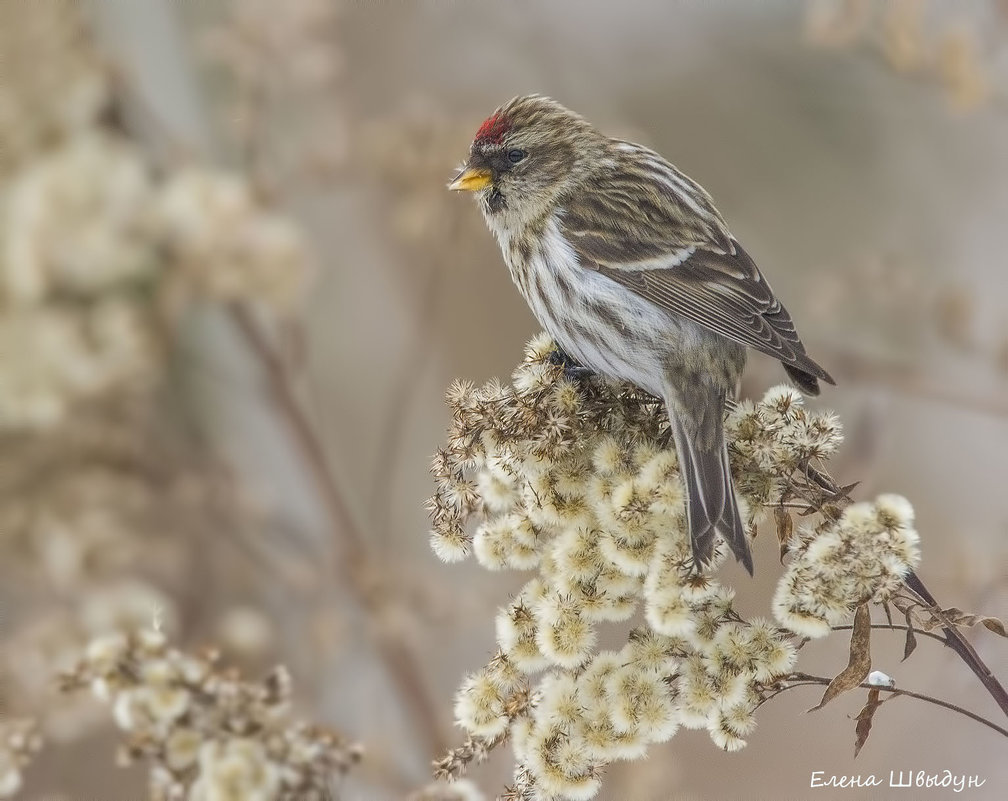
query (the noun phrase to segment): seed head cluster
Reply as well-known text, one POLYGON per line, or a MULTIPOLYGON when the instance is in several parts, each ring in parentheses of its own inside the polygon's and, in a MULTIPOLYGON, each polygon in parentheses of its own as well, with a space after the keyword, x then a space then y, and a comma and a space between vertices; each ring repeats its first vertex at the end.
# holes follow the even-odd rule
POLYGON ((151 763, 151 797, 160 801, 211 801, 240 798, 244 801, 288 801, 327 798, 334 780, 343 775, 360 759, 361 749, 335 732, 294 720, 290 713, 291 680, 285 669, 278 667, 259 683, 243 681, 235 672, 218 669, 216 651, 194 656, 170 648, 162 631, 146 629, 128 636, 117 632, 92 640, 83 659, 61 679, 65 690, 89 688, 95 697, 111 706, 115 723, 129 736, 119 754, 124 765, 143 758, 151 763))
MULTIPOLYGON (((433 459, 436 493, 430 500, 432 549, 447 563, 473 556, 487 570, 511 569, 535 572, 496 617, 497 653, 485 667, 465 678, 455 700, 456 721, 471 735, 492 743, 509 736, 516 760, 514 798, 589 799, 599 792, 602 771, 609 762, 643 758, 650 744, 669 740, 680 727, 706 729, 718 747, 733 752, 746 744, 764 688, 791 670, 795 660, 793 625, 783 609, 808 599, 779 589, 775 612, 787 629, 765 619, 744 620, 733 608, 734 591, 714 577, 727 552, 720 542, 711 563, 700 570, 692 561, 686 523, 684 494, 663 404, 628 385, 597 378, 572 383, 550 360, 553 342, 544 334, 532 339, 508 386, 494 380, 480 388, 459 380, 446 393, 453 418, 446 445, 433 459), (598 624, 626 622, 642 611, 646 625, 629 628, 625 645, 617 651, 598 647, 598 624)), ((763 511, 781 500, 795 471, 834 452, 842 437, 835 416, 805 409, 797 392, 779 386, 758 403, 740 403, 726 423, 742 514, 752 532, 763 511)), ((857 551, 858 586, 869 580, 869 565, 882 551, 892 557, 872 574, 879 593, 900 575, 896 541, 903 543, 904 565, 915 559, 907 534, 908 504, 888 498, 873 505, 872 525, 856 510, 831 527, 837 548, 812 547, 820 535, 794 539, 798 555, 780 586, 801 587, 806 575, 823 575, 819 558, 851 560, 841 548, 857 551)), ((824 577, 810 590, 850 609, 853 596, 824 577)))
POLYGON ((21 789, 23 782, 21 771, 41 748, 42 740, 34 720, 26 718, 22 719, 0 719, 0 798, 7 798, 13 796, 21 789))
POLYGON ((774 615, 782 625, 800 635, 811 638, 827 636, 832 626, 843 622, 855 606, 871 601, 883 601, 899 587, 904 577, 920 561, 919 536, 913 527, 914 515, 912 507, 905 498, 895 495, 882 495, 873 503, 859 503, 848 506, 836 524, 799 536, 790 548, 796 555, 779 583, 773 602, 774 615))

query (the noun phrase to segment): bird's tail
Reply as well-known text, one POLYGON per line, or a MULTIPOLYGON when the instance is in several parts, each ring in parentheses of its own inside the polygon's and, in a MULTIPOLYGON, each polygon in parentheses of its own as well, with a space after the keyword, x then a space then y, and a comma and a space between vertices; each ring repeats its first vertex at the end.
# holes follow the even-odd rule
POLYGON ((716 533, 720 533, 736 557, 752 576, 754 564, 733 490, 728 454, 723 432, 722 415, 725 398, 721 395, 718 402, 705 404, 709 412, 696 431, 691 431, 674 411, 674 406, 669 406, 670 419, 687 498, 687 517, 694 560, 698 566, 708 564, 713 556, 716 533))

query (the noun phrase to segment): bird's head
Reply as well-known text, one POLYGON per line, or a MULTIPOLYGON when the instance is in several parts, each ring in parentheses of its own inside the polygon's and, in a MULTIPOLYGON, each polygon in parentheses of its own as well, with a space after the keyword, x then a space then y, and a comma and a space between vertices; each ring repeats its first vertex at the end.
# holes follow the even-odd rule
POLYGON ((530 221, 550 211, 570 188, 597 168, 606 151, 606 138, 582 118, 550 98, 538 95, 516 97, 495 111, 477 130, 466 163, 448 187, 453 190, 477 192, 488 218, 505 217, 518 224, 530 221))

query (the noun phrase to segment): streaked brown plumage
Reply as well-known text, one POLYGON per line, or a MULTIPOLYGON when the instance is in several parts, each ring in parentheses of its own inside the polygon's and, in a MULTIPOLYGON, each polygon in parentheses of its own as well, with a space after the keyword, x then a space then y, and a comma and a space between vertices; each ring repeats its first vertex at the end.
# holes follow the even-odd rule
POLYGON ((708 194, 655 152, 636 144, 605 137, 579 116, 549 98, 536 95, 516 98, 496 111, 477 131, 466 166, 450 187, 477 192, 487 223, 499 242, 513 279, 540 322, 564 351, 590 370, 631 382, 666 401, 687 497, 687 513, 694 558, 700 565, 710 560, 716 531, 724 537, 738 559, 752 572, 751 554, 733 493, 722 424, 725 400, 734 392, 745 363, 745 345, 775 357, 804 392, 817 395, 819 378, 833 384, 830 375, 807 355, 790 317, 754 263, 731 234, 708 194))

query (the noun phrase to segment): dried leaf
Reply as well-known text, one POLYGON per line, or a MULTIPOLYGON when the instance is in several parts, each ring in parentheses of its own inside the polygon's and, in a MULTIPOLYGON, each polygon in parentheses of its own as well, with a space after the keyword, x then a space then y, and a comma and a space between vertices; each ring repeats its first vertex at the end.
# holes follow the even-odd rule
POLYGON ((907 657, 913 653, 913 649, 917 648, 917 637, 913 632, 913 619, 910 615, 910 611, 906 610, 906 643, 903 647, 903 658, 901 661, 905 662, 907 657))
POLYGON ((907 619, 908 626, 906 631, 906 635, 904 653, 901 661, 905 661, 913 652, 916 649, 917 641, 910 617, 908 614, 907 619))
POLYGON ((980 623, 987 629, 1003 637, 1008 637, 1004 623, 999 618, 966 612, 956 607, 952 607, 940 612, 935 616, 939 619, 937 625, 942 625, 941 617, 943 616, 956 626, 963 627, 972 627, 980 623))
POLYGON ((885 702, 880 699, 880 693, 878 689, 873 688, 868 691, 868 697, 865 705, 856 717, 857 722, 856 727, 856 738, 854 750, 855 759, 867 740, 871 730, 873 721, 873 717, 877 709, 885 702))
POLYGON ((1003 637, 1008 637, 1004 622, 997 618, 993 617, 984 617, 981 621, 985 628, 1003 637))
POLYGON ((831 681, 818 705, 808 711, 813 711, 821 708, 840 694, 861 684, 869 674, 871 666, 870 647, 871 620, 868 604, 861 604, 856 608, 851 639, 849 661, 847 667, 831 681))
POLYGON ((791 538, 793 531, 793 523, 790 514, 781 506, 779 505, 774 507, 774 515, 780 551, 780 560, 782 564, 788 548, 788 544, 791 538))
POLYGON ((924 612, 929 616, 924 620, 918 620, 917 627, 923 631, 931 632, 938 628, 942 628, 946 625, 939 616, 935 614, 933 610, 924 609, 924 612))
POLYGON ((859 480, 858 482, 854 482, 843 487, 838 488, 836 492, 831 496, 830 500, 837 501, 850 500, 849 495, 860 483, 859 480))

